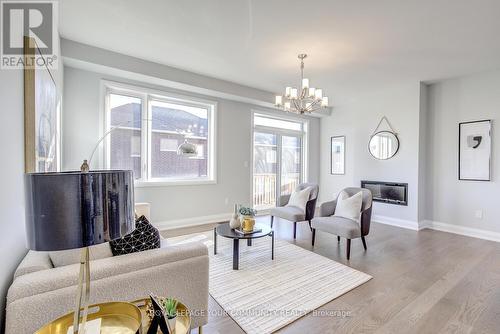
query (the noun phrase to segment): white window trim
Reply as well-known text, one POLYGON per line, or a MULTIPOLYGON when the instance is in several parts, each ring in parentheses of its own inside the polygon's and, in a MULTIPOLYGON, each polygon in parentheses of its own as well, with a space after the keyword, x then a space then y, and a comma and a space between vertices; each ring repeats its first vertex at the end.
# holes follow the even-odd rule
MULTIPOLYGON (((106 80, 101 80, 101 100, 102 102, 100 122, 101 120, 101 135, 105 134, 110 128, 110 115, 108 111, 109 101, 109 94, 117 94, 140 98, 142 102, 142 119, 151 119, 151 115, 150 100, 156 100, 173 103, 180 103, 198 107, 202 106, 208 110, 208 165, 208 176, 203 178, 152 178, 150 169, 151 149, 149 141, 151 121, 141 121, 141 132, 147 135, 141 135, 141 151, 147 154, 141 154, 141 178, 135 180, 135 187, 151 187, 170 186, 193 185, 217 184, 217 102, 188 95, 182 95, 168 91, 164 91, 106 80)), ((104 142, 102 153, 102 159, 104 168, 109 168, 110 164, 110 154, 109 150, 110 142, 110 136, 108 135, 104 142)))

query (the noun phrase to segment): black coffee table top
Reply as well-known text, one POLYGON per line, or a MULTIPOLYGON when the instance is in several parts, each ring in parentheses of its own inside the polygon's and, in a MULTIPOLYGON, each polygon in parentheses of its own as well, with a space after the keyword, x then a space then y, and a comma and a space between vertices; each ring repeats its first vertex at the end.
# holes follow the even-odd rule
POLYGON ((236 239, 254 239, 259 238, 270 235, 272 233, 272 229, 268 226, 260 224, 255 224, 254 230, 261 229, 261 231, 249 234, 244 235, 236 232, 230 228, 229 223, 224 223, 217 225, 216 230, 217 235, 229 238, 236 239))

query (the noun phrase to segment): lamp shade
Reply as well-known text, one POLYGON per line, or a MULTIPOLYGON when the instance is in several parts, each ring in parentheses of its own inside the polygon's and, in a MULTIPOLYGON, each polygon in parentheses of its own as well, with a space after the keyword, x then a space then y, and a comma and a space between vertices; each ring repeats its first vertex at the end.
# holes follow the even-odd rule
POLYGON ((185 141, 181 144, 179 146, 177 151, 178 155, 187 156, 187 157, 191 156, 195 156, 198 154, 196 145, 187 141, 187 139, 185 139, 185 141))
POLYGON ((119 238, 135 230, 134 207, 134 185, 133 172, 128 170, 107 170, 103 171, 48 173, 31 173, 25 174, 26 212, 26 226, 28 247, 33 250, 40 251, 52 251, 79 248, 98 244, 119 238))

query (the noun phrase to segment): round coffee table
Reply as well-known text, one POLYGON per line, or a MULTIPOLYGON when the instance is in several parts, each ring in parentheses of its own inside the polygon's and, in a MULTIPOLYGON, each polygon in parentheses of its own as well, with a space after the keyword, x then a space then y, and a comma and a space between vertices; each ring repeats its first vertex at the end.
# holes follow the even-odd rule
POLYGON ((233 270, 239 270, 239 239, 246 239, 248 247, 252 245, 252 240, 255 239, 267 236, 270 236, 272 240, 271 255, 271 259, 274 260, 274 231, 269 227, 264 225, 256 224, 254 228, 256 230, 261 229, 261 231, 248 234, 242 234, 235 231, 230 227, 228 222, 217 225, 214 229, 214 254, 217 254, 217 235, 227 238, 233 239, 233 270))

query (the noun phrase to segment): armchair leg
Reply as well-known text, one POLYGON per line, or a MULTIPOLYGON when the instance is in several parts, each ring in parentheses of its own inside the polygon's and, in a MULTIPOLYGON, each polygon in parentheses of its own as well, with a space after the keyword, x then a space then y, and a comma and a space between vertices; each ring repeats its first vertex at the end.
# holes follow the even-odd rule
POLYGON ((294 229, 293 238, 296 239, 296 234, 297 222, 292 223, 294 224, 294 229))
POLYGON ((312 229, 312 245, 313 247, 315 243, 315 239, 316 229, 312 229))
POLYGON ((271 229, 273 226, 274 216, 271 216, 271 220, 270 225, 271 229))
POLYGON ((340 236, 337 236, 338 243, 340 243, 340 236))
POLYGON ((350 258, 350 253, 351 243, 351 239, 347 239, 346 252, 346 256, 348 261, 350 258))
POLYGON ((311 232, 313 231, 312 225, 311 224, 311 220, 308 221, 308 222, 311 232))
POLYGON ((203 334, 203 328, 204 327, 200 326, 198 328, 198 334, 203 334))
POLYGON ((368 250, 367 249, 365 238, 363 235, 362 237, 361 237, 364 249, 364 250, 368 250))

